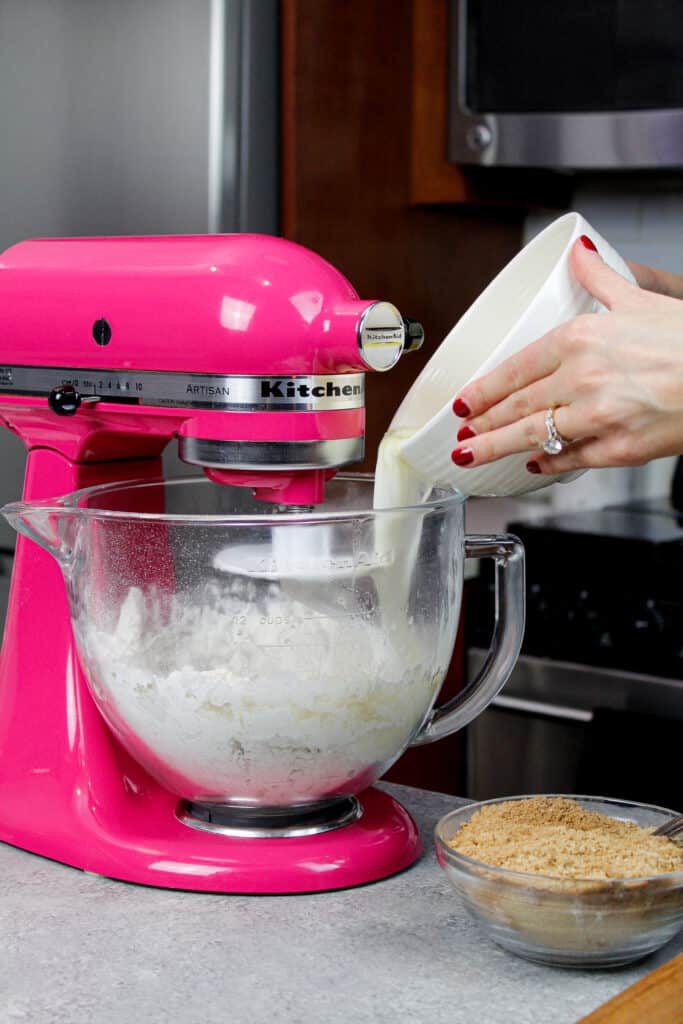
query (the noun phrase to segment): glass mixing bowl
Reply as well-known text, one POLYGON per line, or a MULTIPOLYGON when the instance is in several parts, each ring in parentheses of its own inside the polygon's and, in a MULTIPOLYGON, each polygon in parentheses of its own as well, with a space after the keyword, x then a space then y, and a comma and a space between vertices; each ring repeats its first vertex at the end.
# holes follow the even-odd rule
POLYGON ((523 557, 520 544, 511 537, 464 538, 464 496, 436 490, 422 506, 377 511, 372 509, 373 478, 347 474, 328 482, 325 502, 311 510, 289 511, 255 499, 245 488, 216 485, 204 478, 104 485, 52 501, 15 503, 4 510, 10 522, 57 557, 64 576, 78 656, 98 708, 120 742, 166 789, 194 803, 249 809, 299 807, 351 796, 375 782, 411 743, 427 742, 462 727, 485 707, 506 681, 519 651, 523 627, 523 557), (499 596, 491 655, 482 673, 467 690, 440 708, 434 705, 452 656, 459 618, 465 556, 492 557, 497 565, 499 596))
MULTIPOLYGON (((438 860, 470 913, 490 938, 504 948, 527 959, 546 964, 578 968, 617 967, 642 958, 666 944, 683 926, 683 872, 642 878, 585 881, 522 873, 487 865, 459 853, 447 844, 459 829, 484 805, 529 799, 529 795, 471 804, 449 813, 439 821, 434 832, 438 860)), ((656 806, 598 797, 568 796, 587 809, 656 829, 676 813, 656 806)))

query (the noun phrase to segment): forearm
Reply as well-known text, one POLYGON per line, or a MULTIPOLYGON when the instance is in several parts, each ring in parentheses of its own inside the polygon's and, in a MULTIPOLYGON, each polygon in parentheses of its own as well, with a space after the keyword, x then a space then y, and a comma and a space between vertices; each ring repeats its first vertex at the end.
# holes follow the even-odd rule
POLYGON ((641 288, 663 295, 678 299, 683 299, 683 276, 666 271, 629 261, 629 266, 641 288))

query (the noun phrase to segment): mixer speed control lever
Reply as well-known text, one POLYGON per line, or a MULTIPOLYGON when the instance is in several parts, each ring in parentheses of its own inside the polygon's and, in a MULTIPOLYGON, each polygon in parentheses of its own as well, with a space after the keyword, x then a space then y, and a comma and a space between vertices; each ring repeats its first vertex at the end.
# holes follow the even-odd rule
POLYGON ((48 397, 48 404, 52 411, 61 416, 70 416, 75 414, 82 403, 95 403, 100 401, 100 397, 92 395, 83 396, 70 384, 61 384, 51 390, 48 397))

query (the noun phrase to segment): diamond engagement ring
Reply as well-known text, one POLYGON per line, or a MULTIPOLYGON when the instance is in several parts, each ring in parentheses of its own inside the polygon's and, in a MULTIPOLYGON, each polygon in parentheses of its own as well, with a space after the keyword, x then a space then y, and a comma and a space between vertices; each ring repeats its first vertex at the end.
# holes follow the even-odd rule
POLYGON ((560 435, 555 426, 553 409, 551 408, 546 411, 545 418, 545 423, 548 435, 547 439, 542 446, 545 453, 549 455, 559 455, 569 443, 569 442, 560 435))

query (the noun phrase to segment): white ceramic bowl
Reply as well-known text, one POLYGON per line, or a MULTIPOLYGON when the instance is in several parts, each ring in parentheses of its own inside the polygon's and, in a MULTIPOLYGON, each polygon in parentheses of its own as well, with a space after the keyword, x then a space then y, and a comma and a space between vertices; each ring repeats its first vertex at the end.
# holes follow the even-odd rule
POLYGON ((401 457, 427 481, 435 485, 452 485, 468 495, 504 496, 533 491, 561 478, 554 476, 532 476, 526 469, 528 453, 515 454, 478 468, 459 469, 450 459, 461 422, 452 411, 452 401, 467 383, 483 375, 555 327, 579 315, 604 311, 604 307, 579 284, 571 271, 569 256, 573 243, 584 233, 592 239, 601 257, 616 271, 635 284, 632 273, 618 254, 579 213, 566 213, 542 231, 498 274, 448 334, 407 393, 389 429, 412 434, 401 446, 401 457))

